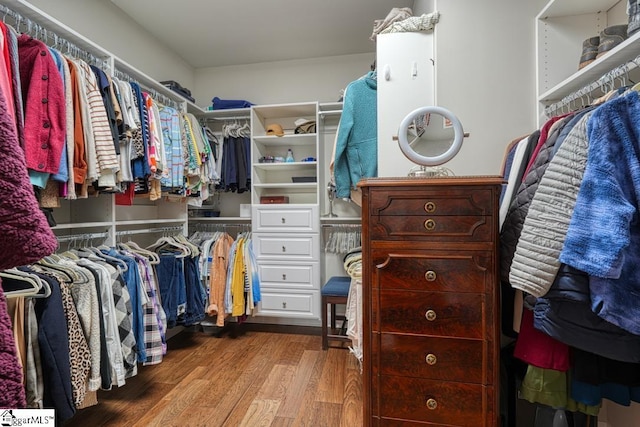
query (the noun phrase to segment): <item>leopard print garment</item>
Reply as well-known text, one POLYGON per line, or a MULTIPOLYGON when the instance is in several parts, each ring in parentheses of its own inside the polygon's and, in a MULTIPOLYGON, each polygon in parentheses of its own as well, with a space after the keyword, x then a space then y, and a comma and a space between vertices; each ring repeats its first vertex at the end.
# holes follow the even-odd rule
POLYGON ((83 332, 70 290, 64 283, 61 288, 63 307, 67 320, 69 340, 69 347, 72 390, 74 399, 74 403, 76 407, 80 406, 85 399, 87 387, 87 383, 91 366, 91 356, 88 344, 83 332))

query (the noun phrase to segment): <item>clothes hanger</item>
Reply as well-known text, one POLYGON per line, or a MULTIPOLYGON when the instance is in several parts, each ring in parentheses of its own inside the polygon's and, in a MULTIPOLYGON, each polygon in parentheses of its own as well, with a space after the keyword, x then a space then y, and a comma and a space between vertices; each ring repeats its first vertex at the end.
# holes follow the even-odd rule
POLYGON ((178 249, 181 251, 181 255, 176 255, 176 257, 181 258, 185 258, 191 255, 190 249, 186 246, 178 242, 174 239, 170 237, 160 237, 157 242, 147 247, 148 250, 151 250, 156 252, 166 246, 170 246, 178 249))
POLYGON ((35 273, 14 268, 14 269, 7 270, 12 274, 13 274, 31 279, 38 283, 41 289, 32 297, 37 298, 48 298, 51 294, 51 289, 49 283, 43 279, 35 273))
POLYGON ((128 271, 128 267, 125 261, 107 254, 102 250, 112 250, 108 246, 100 245, 107 249, 100 249, 96 247, 88 247, 82 248, 86 251, 89 251, 95 256, 105 261, 115 264, 124 272, 128 271))
POLYGON ((192 254, 190 255, 193 257, 200 255, 200 251, 198 246, 194 244, 190 241, 184 236, 180 234, 174 236, 174 239, 190 248, 192 254))
POLYGON ((122 249, 130 251, 148 258, 150 263, 151 264, 156 265, 160 263, 160 259, 157 253, 140 247, 138 244, 132 241, 125 243, 119 243, 118 246, 122 249))
POLYGON ((32 296, 37 295, 41 288, 41 283, 36 281, 32 277, 28 277, 16 274, 15 271, 6 270, 4 271, 0 271, 0 277, 3 277, 2 286, 5 296, 9 298, 17 297, 32 296))
POLYGON ((68 267, 67 265, 61 264, 62 258, 55 254, 51 254, 38 261, 37 264, 43 267, 63 273, 69 280, 69 282, 84 284, 89 283, 88 279, 78 271, 68 267))

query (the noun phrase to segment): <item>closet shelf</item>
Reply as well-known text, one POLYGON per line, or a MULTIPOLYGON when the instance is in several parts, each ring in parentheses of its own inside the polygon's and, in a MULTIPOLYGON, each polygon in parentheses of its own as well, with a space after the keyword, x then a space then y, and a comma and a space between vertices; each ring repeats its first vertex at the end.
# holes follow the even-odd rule
POLYGON ((237 109, 208 110, 203 110, 198 116, 206 121, 210 119, 216 120, 217 119, 221 120, 230 119, 250 119, 251 108, 239 108, 237 109))
POLYGON ((284 162, 274 163, 254 163, 253 166, 255 169, 262 170, 271 170, 292 171, 315 170, 317 165, 316 161, 311 162, 298 162, 288 163, 284 162))
POLYGON ((71 223, 59 224, 53 227, 52 226, 52 230, 79 229, 86 228, 99 228, 104 227, 109 228, 112 226, 112 222, 107 222, 101 221, 99 222, 93 222, 71 223))
POLYGON ((578 15, 605 12, 615 5, 620 0, 571 0, 569 1, 563 0, 559 1, 549 2, 545 8, 539 14, 538 19, 544 19, 548 18, 578 15))
POLYGON ((139 225, 150 224, 174 224, 181 225, 185 223, 185 221, 183 218, 169 219, 155 219, 151 218, 151 219, 136 220, 132 220, 116 221, 115 224, 117 226, 139 225))
POLYGON ((599 79, 609 71, 618 66, 634 59, 640 55, 640 31, 614 48, 607 54, 572 75, 549 90, 539 95, 538 100, 541 103, 547 105, 559 101, 564 97, 599 79))
POLYGON ((301 145, 314 146, 316 142, 316 133, 311 134, 294 134, 288 135, 286 134, 280 137, 276 136, 253 136, 252 138, 254 142, 259 143, 265 146, 290 146, 294 148, 301 145))
POLYGON ((317 183, 315 182, 313 183, 279 183, 257 184, 253 184, 253 189, 285 189, 289 192, 305 192, 309 190, 317 190, 317 183))
POLYGON ((185 99, 175 92, 171 90, 146 74, 114 55, 112 55, 113 57, 115 69, 124 73, 134 79, 144 87, 155 90, 157 92, 173 100, 177 103, 181 103, 186 101, 185 99))
POLYGON ((203 222, 226 223, 231 222, 238 223, 251 223, 251 217, 190 217, 188 222, 203 222))

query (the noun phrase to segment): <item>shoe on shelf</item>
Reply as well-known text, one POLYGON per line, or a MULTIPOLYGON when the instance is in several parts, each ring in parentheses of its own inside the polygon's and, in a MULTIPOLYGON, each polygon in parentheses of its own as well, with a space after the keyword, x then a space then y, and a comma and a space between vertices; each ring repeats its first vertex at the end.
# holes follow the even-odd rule
POLYGON ((628 24, 622 24, 620 25, 615 25, 608 27, 601 31, 600 36, 600 40, 598 48, 598 53, 596 58, 599 58, 607 53, 621 43, 627 38, 627 34, 628 24))
POLYGON ((600 41, 600 36, 595 36, 584 40, 582 47, 582 53, 580 57, 579 69, 581 69, 595 60, 598 53, 598 48, 600 41))
POLYGON ((628 20, 628 24, 627 37, 630 37, 637 32, 640 28, 640 0, 628 0, 627 7, 628 20))

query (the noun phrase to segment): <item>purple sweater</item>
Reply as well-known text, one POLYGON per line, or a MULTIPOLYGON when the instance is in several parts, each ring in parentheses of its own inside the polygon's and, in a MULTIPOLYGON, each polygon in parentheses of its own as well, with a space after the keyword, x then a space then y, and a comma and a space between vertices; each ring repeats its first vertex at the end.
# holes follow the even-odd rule
MULTIPOLYGON (((0 237, 0 269, 6 269, 34 262, 54 252, 57 247, 57 241, 44 215, 40 210, 28 176, 24 154, 18 143, 16 127, 7 113, 6 97, 0 92, 0 237)), ((24 389, 22 383, 22 372, 17 359, 14 341, 4 293, 0 285, 0 408, 22 408, 26 406, 24 389)))

